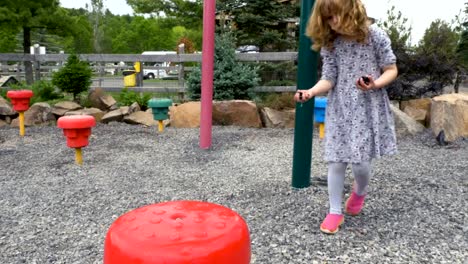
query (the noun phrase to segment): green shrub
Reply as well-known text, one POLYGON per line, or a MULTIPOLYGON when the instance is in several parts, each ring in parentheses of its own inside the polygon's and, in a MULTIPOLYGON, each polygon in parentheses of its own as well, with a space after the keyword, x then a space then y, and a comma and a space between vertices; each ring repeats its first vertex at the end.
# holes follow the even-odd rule
POLYGON ((295 108, 294 93, 288 93, 284 92, 286 93, 273 93, 263 94, 259 96, 256 100, 257 105, 260 107, 266 107, 271 108, 277 110, 293 109, 295 108))
POLYGON ((56 91, 56 88, 51 82, 42 80, 40 81, 34 82, 31 88, 34 94, 33 98, 31 100, 31 104, 38 102, 46 102, 51 101, 57 99, 63 98, 62 94, 56 91))
POLYGON ((71 54, 68 58, 66 64, 58 72, 54 73, 52 79, 52 83, 58 87, 61 91, 66 92, 73 94, 74 101, 77 101, 77 95, 83 92, 87 92, 90 88, 92 75, 92 71, 90 67, 86 62, 80 61, 77 55, 71 54))
POLYGON ((123 88, 125 89, 122 89, 119 95, 117 100, 120 106, 129 106, 135 102, 137 102, 142 110, 145 111, 148 107, 148 102, 152 97, 151 93, 138 93, 134 91, 129 90, 128 88, 123 88))
MULTIPOLYGON (((214 94, 213 96, 215 100, 249 99, 253 98, 253 89, 258 85, 259 79, 256 68, 249 65, 240 63, 235 60, 235 40, 229 32, 216 37, 213 84, 214 94)), ((187 78, 187 94, 190 99, 197 100, 201 98, 201 65, 193 71, 187 78)))

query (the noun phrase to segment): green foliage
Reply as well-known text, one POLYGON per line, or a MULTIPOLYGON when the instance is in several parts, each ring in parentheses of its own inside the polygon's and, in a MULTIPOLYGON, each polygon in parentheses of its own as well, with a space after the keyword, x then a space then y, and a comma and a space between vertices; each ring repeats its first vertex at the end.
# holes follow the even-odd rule
POLYGON ((468 2, 465 3, 465 8, 464 12, 465 14, 464 18, 461 22, 460 29, 461 33, 460 34, 460 40, 457 47, 456 52, 458 58, 462 66, 464 67, 465 71, 468 71, 468 2))
MULTIPOLYGON (((216 37, 214 72, 214 100, 250 99, 253 95, 253 88, 258 85, 259 79, 257 73, 257 68, 252 67, 249 65, 240 63, 235 60, 235 48, 234 46, 235 40, 231 34, 223 34, 216 37)), ((199 67, 194 70, 187 78, 187 90, 189 98, 196 100, 200 99, 201 95, 201 68, 199 67)))
POLYGON ((406 26, 408 19, 403 17, 401 12, 392 7, 387 13, 388 15, 387 20, 379 24, 388 34, 392 42, 392 48, 397 58, 397 64, 399 72, 399 76, 387 89, 390 99, 397 100, 404 100, 438 95, 442 93, 444 86, 452 83, 458 68, 459 64, 455 54, 459 36, 453 28, 446 22, 439 20, 432 22, 422 39, 417 47, 412 47, 410 41, 411 27, 406 26))
POLYGON ((203 6, 203 0, 154 0, 150 1, 146 0, 127 0, 127 3, 134 9, 136 13, 147 14, 154 14, 158 16, 163 14, 167 17, 171 18, 175 18, 176 20, 180 21, 179 25, 185 26, 190 25, 194 28, 202 28, 203 6))
POLYGON ((92 71, 89 65, 85 62, 80 60, 77 55, 71 54, 68 58, 66 64, 58 72, 54 73, 52 79, 52 83, 58 87, 61 91, 66 92, 73 94, 74 101, 77 99, 77 95, 83 92, 87 92, 89 90, 91 83, 92 71))
POLYGON ((134 91, 129 90, 128 88, 123 88, 125 89, 122 89, 119 95, 117 100, 120 106, 129 106, 135 102, 137 102, 142 110, 145 111, 148 107, 148 102, 152 97, 151 93, 138 93, 134 91))
POLYGON ((262 62, 258 64, 259 66, 259 74, 263 83, 260 85, 271 86, 295 85, 297 76, 297 66, 292 62, 262 62))
POLYGON ((217 10, 222 15, 231 15, 235 26, 234 32, 235 32, 240 45, 254 45, 259 46, 260 51, 284 51, 288 49, 295 49, 297 45, 297 41, 296 37, 289 34, 284 22, 286 19, 299 17, 300 13, 299 0, 293 4, 288 2, 284 3, 277 1, 254 0, 246 1, 240 1, 222 0, 217 2, 217 10))
POLYGON ((58 99, 63 98, 62 94, 56 91, 56 88, 51 82, 42 80, 40 81, 36 81, 31 87, 32 92, 33 91, 34 95, 32 99, 31 100, 31 104, 35 103, 36 102, 46 102, 58 99))
POLYGON ((0 28, 0 53, 13 53, 16 47, 16 38, 17 30, 9 28, 0 28))
POLYGON ((257 100, 257 105, 260 107, 266 107, 271 108, 276 110, 295 109, 294 93, 269 93, 267 94, 261 94, 257 100))

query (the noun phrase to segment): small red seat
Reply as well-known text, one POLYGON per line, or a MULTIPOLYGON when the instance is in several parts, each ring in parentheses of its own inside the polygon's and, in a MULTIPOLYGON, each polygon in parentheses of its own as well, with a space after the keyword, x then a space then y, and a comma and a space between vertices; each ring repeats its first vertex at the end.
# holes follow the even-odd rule
POLYGON ((244 220, 235 212, 223 206, 206 202, 194 201, 171 201, 142 207, 129 212, 118 218, 110 227, 105 240, 104 253, 104 264, 213 264, 250 264, 250 240, 248 228, 244 220))
POLYGON ((29 108, 30 99, 33 95, 33 92, 30 90, 13 90, 7 92, 7 97, 10 98, 14 110, 18 112, 23 112, 28 110, 29 108))
POLYGON ((95 117, 88 115, 72 115, 68 116, 64 116, 59 118, 57 122, 57 126, 63 129, 64 134, 67 139, 67 146, 71 148, 79 148, 87 146, 89 143, 88 139, 91 134, 91 127, 94 127, 96 124, 95 117))

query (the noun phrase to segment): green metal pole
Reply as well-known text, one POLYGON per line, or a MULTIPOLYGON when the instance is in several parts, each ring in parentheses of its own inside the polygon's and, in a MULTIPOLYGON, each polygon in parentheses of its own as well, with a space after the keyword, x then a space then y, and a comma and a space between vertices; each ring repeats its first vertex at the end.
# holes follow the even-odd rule
MULTIPOLYGON (((292 187, 297 188, 304 188, 310 186, 310 178, 312 154, 313 122, 313 117, 314 101, 313 98, 304 104, 296 104, 295 126, 294 135, 293 166, 292 187)), ((305 34, 307 23, 315 1, 313 0, 302 0, 301 9, 298 61, 297 89, 309 89, 317 82, 317 71, 318 53, 311 51, 311 41, 305 34)))

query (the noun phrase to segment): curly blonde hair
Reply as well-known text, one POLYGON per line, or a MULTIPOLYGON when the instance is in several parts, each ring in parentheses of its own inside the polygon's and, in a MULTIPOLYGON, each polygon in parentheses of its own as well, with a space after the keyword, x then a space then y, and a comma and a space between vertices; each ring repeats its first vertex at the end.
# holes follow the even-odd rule
POLYGON ((350 36, 358 42, 365 43, 368 35, 368 28, 370 22, 367 16, 365 8, 360 0, 316 0, 313 10, 308 22, 306 30, 306 35, 313 40, 312 50, 318 51, 322 47, 332 48, 333 42, 340 35, 331 29, 328 23, 328 19, 333 16, 336 16, 338 20, 337 26, 343 34, 350 36))

